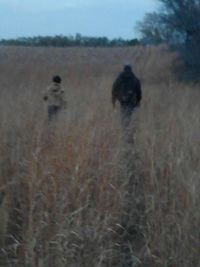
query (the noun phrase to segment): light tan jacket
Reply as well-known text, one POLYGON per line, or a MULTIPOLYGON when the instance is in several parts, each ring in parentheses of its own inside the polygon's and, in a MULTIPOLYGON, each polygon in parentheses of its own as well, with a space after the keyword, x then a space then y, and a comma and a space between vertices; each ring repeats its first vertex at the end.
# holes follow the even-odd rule
POLYGON ((64 93, 64 91, 61 85, 61 84, 53 82, 45 91, 44 94, 44 99, 48 101, 48 105, 54 105, 60 107, 61 107, 65 106, 64 93))

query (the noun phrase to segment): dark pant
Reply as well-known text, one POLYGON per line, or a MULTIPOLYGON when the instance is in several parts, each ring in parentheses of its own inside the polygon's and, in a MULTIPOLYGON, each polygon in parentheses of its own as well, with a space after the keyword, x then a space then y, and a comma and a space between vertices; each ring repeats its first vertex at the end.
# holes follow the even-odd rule
POLYGON ((132 104, 121 104, 121 116, 122 124, 124 127, 128 127, 130 123, 132 114, 133 113, 134 107, 132 104))
POLYGON ((57 113, 59 112, 60 108, 59 106, 51 105, 49 105, 48 108, 48 115, 49 121, 53 119, 55 116, 56 118, 57 113))

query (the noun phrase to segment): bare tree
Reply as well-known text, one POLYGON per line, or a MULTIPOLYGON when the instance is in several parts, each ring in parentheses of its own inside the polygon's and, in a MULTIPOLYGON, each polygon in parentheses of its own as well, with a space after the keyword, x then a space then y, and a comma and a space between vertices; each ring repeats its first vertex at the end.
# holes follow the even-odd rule
POLYGON ((155 43, 164 42, 178 46, 182 56, 185 62, 188 66, 198 68, 200 71, 200 0, 158 0, 160 3, 160 9, 157 13, 153 13, 147 14, 143 21, 139 23, 139 30, 142 36, 142 39, 147 41, 149 43, 155 43))
POLYGON ((158 15, 155 11, 154 13, 147 13, 143 21, 138 23, 137 26, 137 28, 141 34, 142 41, 143 43, 154 44, 159 44, 165 41, 165 37, 163 34, 163 30, 161 26, 161 18, 159 13, 158 15))

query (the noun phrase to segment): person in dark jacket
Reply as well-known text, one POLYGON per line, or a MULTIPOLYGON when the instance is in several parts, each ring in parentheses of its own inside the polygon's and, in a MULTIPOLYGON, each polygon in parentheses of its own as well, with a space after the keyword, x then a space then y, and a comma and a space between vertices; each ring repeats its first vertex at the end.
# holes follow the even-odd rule
POLYGON ((134 109, 139 106, 142 98, 142 93, 140 80, 134 74, 130 65, 125 65, 123 71, 122 71, 114 82, 112 89, 112 102, 114 109, 117 101, 120 103, 121 109, 122 119, 122 123, 125 127, 129 126, 131 119, 132 114, 134 109))

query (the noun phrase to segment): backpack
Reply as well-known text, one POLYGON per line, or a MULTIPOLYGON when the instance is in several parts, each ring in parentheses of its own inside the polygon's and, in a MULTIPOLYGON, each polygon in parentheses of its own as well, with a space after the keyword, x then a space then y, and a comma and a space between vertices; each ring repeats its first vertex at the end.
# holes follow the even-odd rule
POLYGON ((113 93, 116 99, 123 105, 123 104, 127 105, 132 104, 130 105, 136 106, 137 104, 137 92, 138 80, 133 73, 129 73, 129 75, 124 74, 126 73, 121 73, 115 82, 113 86, 113 93))

